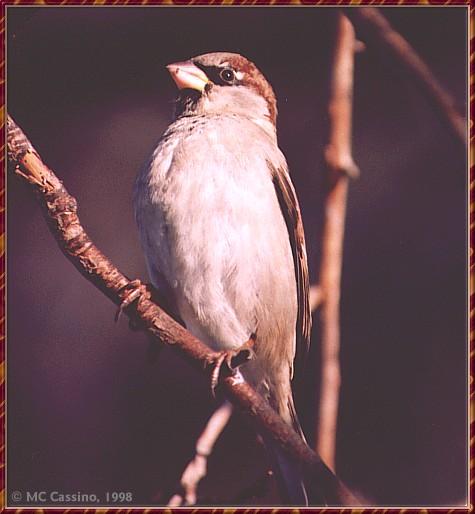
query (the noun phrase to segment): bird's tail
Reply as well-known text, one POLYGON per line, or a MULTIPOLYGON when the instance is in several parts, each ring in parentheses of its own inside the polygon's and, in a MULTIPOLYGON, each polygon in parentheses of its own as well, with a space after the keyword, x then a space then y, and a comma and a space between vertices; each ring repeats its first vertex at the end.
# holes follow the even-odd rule
MULTIPOLYGON (((308 506, 308 498, 304 483, 302 465, 284 452, 278 444, 266 436, 264 439, 265 444, 270 456, 272 466, 280 489, 285 498, 286 503, 293 506, 308 506)), ((297 417, 291 396, 290 396, 284 418, 291 423, 298 434, 305 440, 304 435, 297 417)))

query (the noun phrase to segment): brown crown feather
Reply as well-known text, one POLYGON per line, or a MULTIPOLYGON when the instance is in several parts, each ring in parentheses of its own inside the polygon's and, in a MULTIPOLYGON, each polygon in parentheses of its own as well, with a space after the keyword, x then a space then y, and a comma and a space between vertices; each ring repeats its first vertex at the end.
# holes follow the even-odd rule
POLYGON ((224 63, 228 63, 234 70, 245 73, 241 83, 253 89, 266 100, 268 107, 270 120, 271 119, 275 126, 277 117, 277 104, 275 95, 271 86, 264 76, 253 62, 239 54, 223 52, 204 54, 191 59, 193 62, 197 62, 205 66, 220 66, 224 63))

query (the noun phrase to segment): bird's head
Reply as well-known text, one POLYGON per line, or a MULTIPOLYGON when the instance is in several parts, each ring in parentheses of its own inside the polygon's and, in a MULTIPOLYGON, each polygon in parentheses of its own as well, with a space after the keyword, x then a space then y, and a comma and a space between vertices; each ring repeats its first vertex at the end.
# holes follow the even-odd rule
POLYGON ((200 55, 189 60, 168 65, 167 67, 180 92, 177 104, 176 116, 196 114, 236 114, 256 118, 266 118, 275 126, 277 114, 276 99, 272 88, 258 68, 250 61, 241 55, 234 53, 217 52, 200 55))

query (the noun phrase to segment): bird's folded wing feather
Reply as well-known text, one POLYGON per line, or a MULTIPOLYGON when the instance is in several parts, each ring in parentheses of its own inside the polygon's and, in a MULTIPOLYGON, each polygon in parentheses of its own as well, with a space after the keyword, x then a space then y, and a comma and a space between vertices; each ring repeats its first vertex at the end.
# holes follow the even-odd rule
POLYGON ((298 307, 298 313, 296 331, 297 349, 297 353, 306 354, 309 348, 311 325, 311 316, 309 300, 309 277, 304 232, 301 214, 295 190, 290 179, 289 173, 285 167, 276 167, 269 163, 276 192, 287 227, 294 260, 295 273, 297 285, 298 307))

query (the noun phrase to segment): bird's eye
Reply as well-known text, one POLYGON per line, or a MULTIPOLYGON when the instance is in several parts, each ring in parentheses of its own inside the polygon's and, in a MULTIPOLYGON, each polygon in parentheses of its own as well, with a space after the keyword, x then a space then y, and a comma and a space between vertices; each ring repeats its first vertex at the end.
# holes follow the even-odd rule
POLYGON ((234 71, 230 68, 224 68, 220 73, 220 78, 224 81, 230 83, 234 81, 235 75, 234 71))

